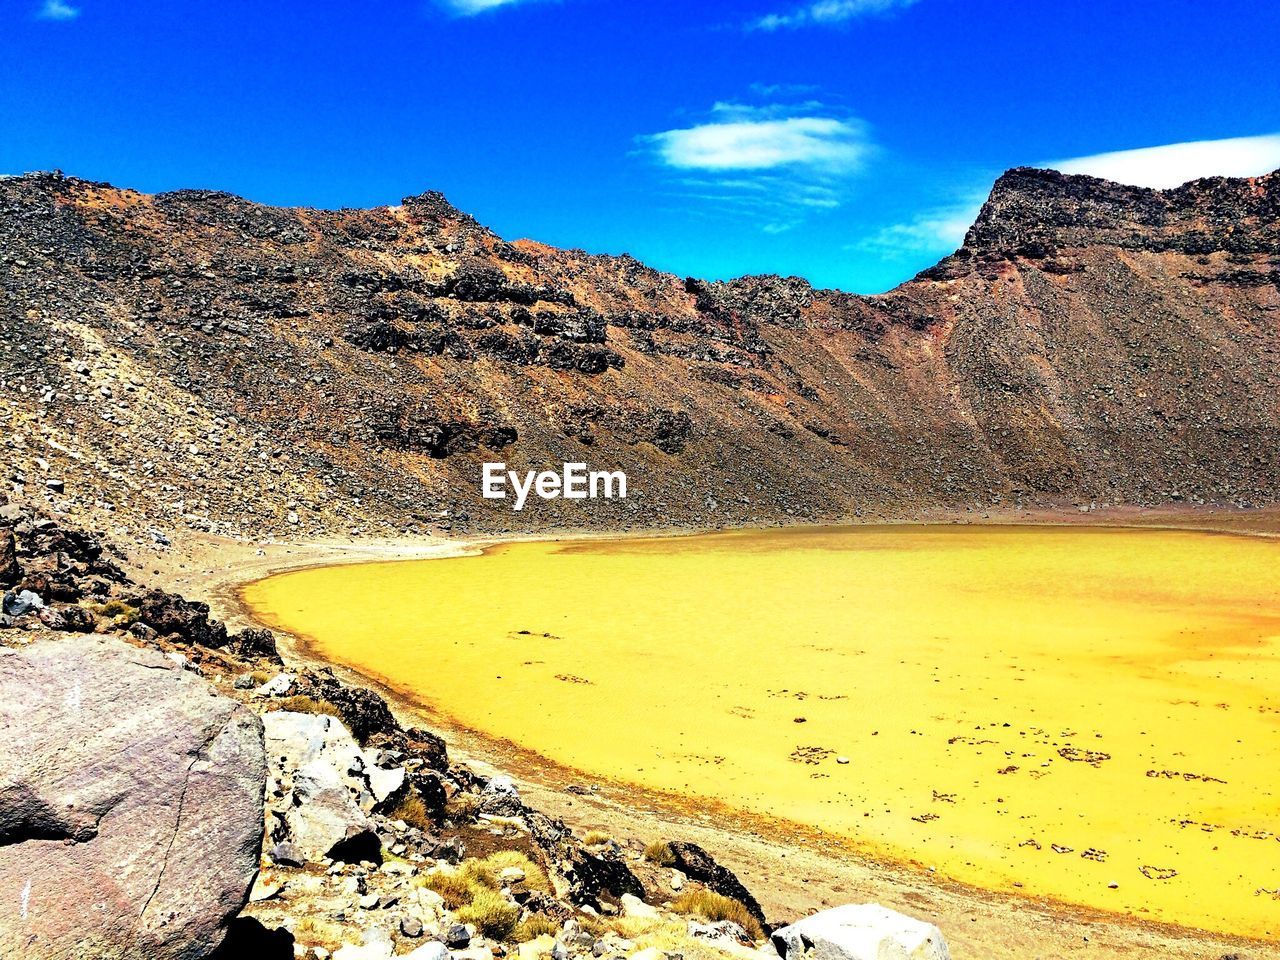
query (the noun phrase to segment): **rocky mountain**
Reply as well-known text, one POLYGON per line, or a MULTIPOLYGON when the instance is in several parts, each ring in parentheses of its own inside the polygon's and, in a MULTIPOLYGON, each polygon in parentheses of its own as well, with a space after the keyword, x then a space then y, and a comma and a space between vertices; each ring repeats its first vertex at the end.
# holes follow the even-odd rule
POLYGON ((1280 493, 1280 173, 1250 180, 1208 179, 1162 192, 1022 168, 1001 176, 959 251, 895 290, 870 298, 814 288, 798 278, 752 277, 716 284, 657 272, 634 260, 503 240, 432 192, 377 210, 276 209, 206 190, 150 195, 46 173, 0 180, 0 398, 5 418, 5 487, 48 508, 91 516, 118 535, 191 528, 235 536, 480 529, 741 524, 1005 507, 1194 502, 1259 506, 1280 493), (523 512, 479 495, 483 461, 525 471, 576 461, 629 474, 627 500, 530 500, 523 512))

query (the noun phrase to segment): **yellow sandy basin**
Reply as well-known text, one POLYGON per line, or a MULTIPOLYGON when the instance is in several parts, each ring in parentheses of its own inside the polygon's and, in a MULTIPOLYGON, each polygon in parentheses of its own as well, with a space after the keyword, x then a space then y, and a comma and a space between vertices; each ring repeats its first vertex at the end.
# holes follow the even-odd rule
POLYGON ((1280 940, 1280 542, 1199 533, 1029 527, 895 527, 722 534, 686 538, 506 545, 478 557, 318 569, 278 576, 248 587, 245 598, 259 614, 315 641, 317 654, 384 679, 475 730, 511 741, 584 771, 846 834, 871 855, 915 862, 957 880, 1218 931, 1280 940))

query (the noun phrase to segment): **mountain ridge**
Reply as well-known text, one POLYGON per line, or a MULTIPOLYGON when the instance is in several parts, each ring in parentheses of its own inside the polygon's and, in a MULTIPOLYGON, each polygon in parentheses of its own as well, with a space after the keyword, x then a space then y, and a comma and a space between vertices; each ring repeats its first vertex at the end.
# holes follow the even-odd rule
POLYGON ((800 278, 757 276, 710 282, 659 272, 634 259, 503 240, 432 190, 392 207, 338 211, 268 207, 213 190, 149 195, 46 173, 0 180, 0 328, 11 348, 0 352, 14 492, 88 511, 136 536, 175 525, 232 536, 753 524, 1105 502, 1152 505, 1183 501, 1246 505, 1274 502, 1279 480, 1276 332, 1280 316, 1280 176, 1202 180, 1162 192, 1020 167, 1001 176, 959 251, 888 292, 869 296, 815 288, 800 278), (631 474, 633 495, 626 502, 535 503, 521 514, 479 496, 479 463, 491 459, 531 468, 581 460, 631 474))

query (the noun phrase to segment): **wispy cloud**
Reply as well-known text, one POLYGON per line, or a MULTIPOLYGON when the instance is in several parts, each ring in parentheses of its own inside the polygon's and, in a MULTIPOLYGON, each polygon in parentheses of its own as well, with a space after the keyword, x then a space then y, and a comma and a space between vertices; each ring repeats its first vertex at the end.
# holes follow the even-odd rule
POLYGON ((768 104, 716 103, 705 122, 638 138, 653 161, 680 176, 672 182, 685 200, 710 205, 761 221, 761 229, 774 234, 795 227, 809 214, 840 207, 848 182, 859 174, 876 149, 866 124, 814 99, 794 104, 768 104))
POLYGON ((1201 177, 1218 176, 1246 177, 1262 175, 1280 168, 1280 132, 1258 136, 1188 142, 1108 153, 1051 162, 1044 165, 1068 174, 1086 174, 1126 184, 1159 189, 1167 189, 1201 177))
POLYGON ((773 13, 757 18, 747 24, 748 29, 768 32, 812 26, 830 26, 843 24, 864 16, 879 14, 914 5, 920 0, 818 0, 785 12, 773 13))
POLYGON ((898 259, 926 254, 941 255, 951 253, 960 247, 969 228, 977 217, 985 195, 979 192, 973 192, 951 204, 932 207, 921 211, 904 221, 886 226, 847 246, 850 251, 875 255, 883 259, 898 259))
POLYGON ((471 16, 506 6, 514 6, 527 0, 441 0, 444 6, 454 13, 460 16, 471 16))
POLYGON ((866 151, 863 135, 856 125, 835 118, 814 116, 769 120, 710 123, 656 134, 651 138, 663 162, 669 166, 681 169, 724 170, 763 170, 789 166, 803 166, 846 170, 859 165, 866 151))
POLYGON ((771 170, 784 167, 805 167, 834 173, 852 171, 864 162, 871 148, 865 124, 856 119, 815 113, 824 106, 816 100, 793 106, 774 105, 752 106, 734 103, 716 103, 710 121, 686 128, 669 130, 642 138, 653 146, 660 161, 670 167, 687 170, 725 171, 730 170, 771 170))
POLYGON ((46 0, 37 13, 37 18, 54 21, 68 21, 77 18, 82 11, 78 8, 72 6, 64 0, 46 0))

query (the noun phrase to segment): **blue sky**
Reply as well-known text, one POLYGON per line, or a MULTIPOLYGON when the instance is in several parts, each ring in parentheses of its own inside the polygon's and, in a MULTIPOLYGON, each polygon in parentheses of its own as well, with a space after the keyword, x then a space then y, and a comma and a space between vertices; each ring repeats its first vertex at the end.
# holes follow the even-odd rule
POLYGON ((0 12, 0 174, 52 168, 151 192, 182 187, 223 188, 262 202, 333 207, 384 204, 432 188, 500 233, 599 252, 627 252, 673 273, 716 278, 771 271, 860 292, 884 290, 953 250, 993 178, 1012 165, 1049 164, 1158 186, 1213 172, 1249 174, 1280 167, 1280 4, 1252 2, 933 0, 749 0, 730 2, 571 0, 381 0, 375 3, 4 0, 0 12))

